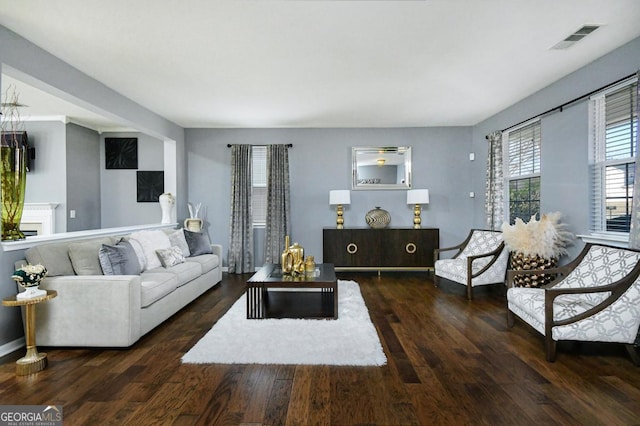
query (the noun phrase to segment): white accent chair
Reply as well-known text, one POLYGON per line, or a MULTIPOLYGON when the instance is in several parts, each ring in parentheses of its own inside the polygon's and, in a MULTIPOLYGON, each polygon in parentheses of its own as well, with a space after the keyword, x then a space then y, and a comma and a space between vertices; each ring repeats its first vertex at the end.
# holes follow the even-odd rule
POLYGON ((440 283, 440 277, 467 287, 467 296, 469 300, 473 300, 473 287, 494 284, 504 284, 509 258, 509 253, 504 244, 501 232, 488 230, 472 229, 466 239, 461 243, 452 247, 436 249, 434 253, 435 272, 434 282, 437 287, 440 283), (458 250, 451 259, 439 259, 441 251, 458 250))
POLYGON ((637 338, 640 324, 640 251, 595 244, 587 244, 577 258, 563 267, 544 270, 545 273, 553 273, 560 274, 554 281, 540 288, 513 287, 515 275, 542 273, 535 270, 507 271, 507 298, 508 304, 507 323, 510 328, 514 325, 514 314, 544 336, 547 362, 555 361, 557 341, 583 341, 624 343, 632 360, 636 365, 640 365, 640 360, 634 346, 637 338))

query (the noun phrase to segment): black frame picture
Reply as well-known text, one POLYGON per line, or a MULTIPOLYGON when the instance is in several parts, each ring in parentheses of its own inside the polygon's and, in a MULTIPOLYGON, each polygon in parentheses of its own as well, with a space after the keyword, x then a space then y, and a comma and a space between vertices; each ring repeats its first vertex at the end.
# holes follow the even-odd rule
POLYGON ((137 202, 159 202, 159 197, 164 191, 164 171, 137 171, 137 202))
POLYGON ((138 150, 137 148, 138 138, 105 138, 105 169, 138 169, 138 150))

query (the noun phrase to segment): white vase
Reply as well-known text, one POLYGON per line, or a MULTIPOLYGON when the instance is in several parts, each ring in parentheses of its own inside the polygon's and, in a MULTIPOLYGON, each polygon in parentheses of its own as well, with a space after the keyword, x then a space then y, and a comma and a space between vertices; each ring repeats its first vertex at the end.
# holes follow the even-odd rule
POLYGON ((166 224, 172 223, 171 218, 171 213, 173 206, 175 203, 175 199, 171 193, 164 193, 159 196, 159 201, 162 212, 162 216, 161 223, 166 224))
POLYGON ((43 297, 47 295, 47 294, 46 290, 39 289, 38 286, 31 286, 29 287, 24 287, 26 291, 22 292, 21 292, 16 295, 16 299, 19 300, 31 299, 39 297, 43 297))

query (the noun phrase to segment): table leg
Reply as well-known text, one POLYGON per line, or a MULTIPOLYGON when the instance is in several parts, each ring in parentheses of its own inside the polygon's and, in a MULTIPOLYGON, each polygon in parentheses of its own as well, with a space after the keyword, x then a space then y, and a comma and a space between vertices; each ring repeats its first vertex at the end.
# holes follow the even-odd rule
POLYGON ((35 305, 30 304, 25 306, 26 314, 25 312, 26 320, 25 334, 27 351, 25 356, 16 362, 16 375, 29 375, 44 370, 47 365, 47 353, 38 353, 35 336, 35 305))

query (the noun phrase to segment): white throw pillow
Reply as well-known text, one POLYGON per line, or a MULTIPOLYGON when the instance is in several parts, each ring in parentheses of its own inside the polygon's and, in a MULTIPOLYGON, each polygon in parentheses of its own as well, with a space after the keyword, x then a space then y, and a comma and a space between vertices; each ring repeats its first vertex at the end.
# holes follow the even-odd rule
POLYGON ((131 246, 132 246, 137 257, 142 271, 146 270, 146 257, 143 250, 142 246, 137 240, 133 239, 132 240, 130 236, 125 239, 130 242, 131 246))
POLYGON ((158 256, 155 250, 162 249, 167 249, 171 247, 171 243, 168 236, 162 230, 150 230, 148 231, 138 231, 131 234, 129 239, 136 240, 142 247, 146 262, 145 270, 149 270, 163 266, 162 265, 158 256))

